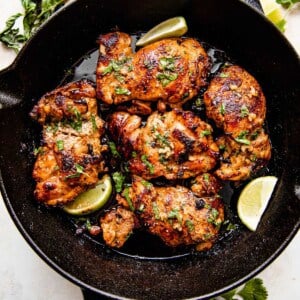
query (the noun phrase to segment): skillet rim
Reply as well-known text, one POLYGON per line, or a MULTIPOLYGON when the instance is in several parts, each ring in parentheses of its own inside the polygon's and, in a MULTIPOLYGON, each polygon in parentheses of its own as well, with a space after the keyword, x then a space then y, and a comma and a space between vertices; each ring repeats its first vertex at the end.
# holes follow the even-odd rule
MULTIPOLYGON (((47 264, 61 275, 67 279, 83 288, 86 288, 92 291, 105 296, 116 299, 130 299, 106 292, 93 287, 80 280, 60 267, 45 254, 35 243, 25 229, 14 211, 7 194, 1 171, 0 169, 0 188, 5 205, 16 226, 23 237, 31 247, 47 264)), ((265 262, 247 275, 224 288, 208 294, 200 296, 202 297, 188 298, 191 299, 205 299, 221 294, 239 286, 263 270, 279 256, 292 240, 299 230, 300 224, 300 220, 298 220, 293 229, 280 246, 265 262)), ((80 2, 84 2, 84 0, 77 0, 62 8, 55 12, 52 17, 47 20, 34 34, 23 47, 16 58, 11 65, 1 71, 0 76, 10 72, 14 72, 18 67, 19 61, 21 61, 24 53, 35 38, 44 27, 64 11, 80 2)), ((274 27, 274 25, 260 12, 249 4, 241 0, 236 0, 254 11, 264 18, 265 22, 274 27)), ((300 60, 300 56, 296 51, 284 35, 277 29, 281 36, 281 38, 290 50, 294 52, 295 56, 300 60)))

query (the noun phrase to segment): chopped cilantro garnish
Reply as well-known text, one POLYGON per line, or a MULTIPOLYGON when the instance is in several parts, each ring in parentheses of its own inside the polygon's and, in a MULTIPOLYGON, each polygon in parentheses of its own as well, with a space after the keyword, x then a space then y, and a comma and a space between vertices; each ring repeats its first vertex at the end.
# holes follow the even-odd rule
POLYGON ((241 107, 240 114, 241 118, 243 118, 249 115, 249 111, 246 105, 244 105, 241 107))
POLYGON ((131 199, 129 193, 129 187, 126 187, 123 192, 123 196, 124 196, 128 204, 131 211, 134 211, 134 207, 131 199))
POLYGON ((120 158, 121 156, 117 150, 116 146, 114 142, 110 141, 109 143, 108 141, 108 145, 113 156, 113 157, 117 157, 120 158))
POLYGON ((247 145, 250 145, 250 142, 246 137, 248 133, 248 131, 242 131, 235 140, 236 141, 239 143, 247 145))
POLYGON ((187 227, 189 232, 193 231, 194 229, 194 225, 192 221, 190 220, 186 220, 185 224, 186 224, 187 227))
POLYGON ((56 143, 57 149, 60 151, 64 150, 64 141, 62 140, 57 140, 56 143))
POLYGON ((75 163, 76 173, 68 175, 64 178, 68 179, 77 178, 81 176, 81 174, 84 174, 84 167, 77 163, 75 163))
POLYGON ((201 133, 201 137, 202 137, 206 136, 211 135, 211 131, 209 130, 203 130, 201 133))
POLYGON ((154 173, 154 166, 149 162, 147 157, 146 155, 142 155, 141 158, 142 162, 145 164, 148 169, 151 175, 152 174, 154 173))
POLYGON ((125 178, 125 176, 120 172, 114 172, 112 175, 113 180, 114 180, 116 192, 118 193, 122 191, 123 185, 125 178))
POLYGON ((97 129, 97 126, 95 116, 93 115, 91 115, 91 119, 93 130, 94 131, 98 130, 97 129))
POLYGON ((36 157, 39 153, 40 154, 42 155, 44 152, 42 147, 37 147, 39 148, 34 148, 34 151, 33 152, 36 157))
POLYGON ((158 206, 156 202, 152 202, 152 211, 153 209, 155 219, 158 220, 160 219, 160 214, 158 206))
POLYGON ((173 73, 165 72, 163 73, 158 73, 156 77, 159 80, 163 87, 167 86, 169 83, 177 79, 178 76, 177 73, 173 73))
POLYGON ((225 104, 223 103, 221 103, 220 108, 220 113, 221 115, 225 115, 226 110, 225 109, 225 104))
POLYGON ((115 88, 115 93, 118 95, 130 95, 131 93, 127 88, 121 87, 119 86, 115 88))

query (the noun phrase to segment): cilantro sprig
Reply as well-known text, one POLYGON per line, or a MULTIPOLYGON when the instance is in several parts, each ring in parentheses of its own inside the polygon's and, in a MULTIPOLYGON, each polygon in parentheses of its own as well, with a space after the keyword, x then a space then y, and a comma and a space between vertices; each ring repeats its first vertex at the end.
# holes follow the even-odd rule
MULTIPOLYGON (((268 298, 268 294, 266 288, 264 287, 262 279, 258 278, 254 278, 249 281, 240 289, 240 288, 232 290, 220 296, 222 299, 229 300, 243 299, 244 300, 265 300, 268 298)), ((218 298, 213 298, 215 299, 211 299, 211 300, 215 300, 218 298)), ((220 299, 219 296, 218 299, 220 299)))
POLYGON ((4 30, 0 33, 0 41, 9 48, 11 48, 18 52, 23 43, 27 41, 36 30, 52 15, 55 10, 64 4, 67 0, 43 0, 39 1, 27 0, 21 0, 22 5, 24 9, 24 13, 18 13, 11 16, 6 22, 6 26, 4 30), (20 30, 16 25, 16 21, 23 16, 22 26, 24 27, 20 30))
POLYGON ((282 5, 283 7, 288 8, 292 7, 295 4, 300 2, 300 0, 276 0, 277 3, 282 5))

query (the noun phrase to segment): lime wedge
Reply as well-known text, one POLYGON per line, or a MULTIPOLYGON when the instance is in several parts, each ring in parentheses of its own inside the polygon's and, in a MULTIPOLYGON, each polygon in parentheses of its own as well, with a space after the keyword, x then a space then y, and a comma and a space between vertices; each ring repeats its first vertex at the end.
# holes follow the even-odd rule
POLYGON ((74 215, 80 216, 89 214, 94 212, 100 209, 108 200, 112 192, 112 186, 111 179, 108 175, 104 175, 98 182, 95 187, 82 193, 76 197, 74 201, 67 204, 62 209, 69 214, 74 215))
POLYGON ((238 215, 245 226, 250 230, 255 231, 267 206, 278 179, 273 176, 266 176, 257 178, 248 183, 242 191, 238 200, 237 207, 238 215))
POLYGON ((280 5, 273 0, 260 0, 263 10, 267 18, 274 24, 282 31, 284 31, 285 20, 284 19, 283 12, 280 5))
POLYGON ((182 17, 175 17, 170 19, 169 19, 157 25, 150 30, 137 41, 136 44, 138 46, 144 46, 151 43, 164 38, 175 37, 179 37, 183 35, 187 32, 188 28, 185 19, 182 17))

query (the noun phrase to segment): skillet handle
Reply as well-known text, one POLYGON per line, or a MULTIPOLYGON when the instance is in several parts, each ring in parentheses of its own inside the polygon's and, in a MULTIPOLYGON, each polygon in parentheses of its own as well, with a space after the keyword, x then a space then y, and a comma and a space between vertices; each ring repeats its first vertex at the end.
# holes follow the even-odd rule
POLYGON ((101 295, 92 291, 87 289, 81 288, 82 293, 83 295, 83 299, 86 300, 103 300, 112 299, 110 298, 109 298, 103 295, 101 295))
POLYGON ((1 109, 14 106, 18 104, 22 101, 24 94, 24 90, 22 82, 18 74, 15 69, 11 68, 9 68, 0 72, 0 109, 1 109))

